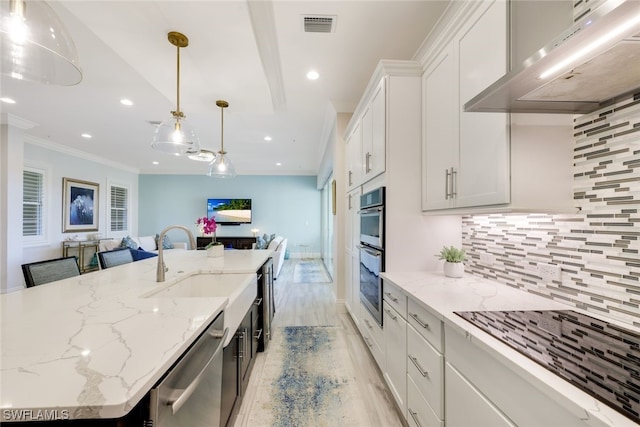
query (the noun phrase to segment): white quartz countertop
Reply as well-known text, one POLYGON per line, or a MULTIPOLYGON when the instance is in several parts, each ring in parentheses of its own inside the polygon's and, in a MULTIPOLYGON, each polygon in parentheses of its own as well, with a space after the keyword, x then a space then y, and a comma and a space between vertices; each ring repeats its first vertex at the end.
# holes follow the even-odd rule
POLYGON ((492 356, 535 387, 574 413, 588 425, 595 426, 638 426, 633 421, 549 371, 543 367, 457 315, 454 311, 467 311, 546 310, 572 310, 622 326, 628 329, 640 332, 639 328, 539 296, 516 289, 500 283, 468 274, 458 279, 449 278, 438 272, 398 272, 396 273, 380 273, 384 280, 391 282, 400 288, 410 297, 441 318, 445 323, 492 356))
POLYGON ((226 250, 223 258, 206 258, 206 251, 170 251, 163 255, 168 270, 164 284, 156 283, 156 257, 35 287, 0 295, 1 334, 0 339, 0 399, 1 421, 22 421, 39 420, 49 417, 76 419, 97 418, 119 418, 128 413, 227 305, 228 297, 181 298, 147 297, 154 289, 169 285, 187 276, 202 273, 214 274, 212 285, 245 287, 255 281, 255 273, 271 254, 270 250, 226 250))

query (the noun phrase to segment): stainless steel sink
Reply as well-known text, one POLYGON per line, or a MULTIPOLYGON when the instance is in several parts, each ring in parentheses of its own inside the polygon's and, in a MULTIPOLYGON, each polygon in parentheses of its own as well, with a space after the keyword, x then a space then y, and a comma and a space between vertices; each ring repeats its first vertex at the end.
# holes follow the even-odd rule
POLYGON ((257 278, 255 274, 196 274, 184 278, 176 282, 144 294, 142 298, 228 298, 228 304, 224 310, 224 326, 229 328, 230 332, 224 344, 226 346, 238 328, 246 313, 257 297, 257 278))

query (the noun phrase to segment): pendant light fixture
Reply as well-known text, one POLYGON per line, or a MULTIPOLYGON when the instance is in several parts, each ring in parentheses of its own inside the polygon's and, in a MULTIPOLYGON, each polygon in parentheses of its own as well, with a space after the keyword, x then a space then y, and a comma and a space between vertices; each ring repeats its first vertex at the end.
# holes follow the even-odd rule
POLYGON ((188 155, 197 155, 200 151, 199 142, 191 126, 186 120, 184 113, 180 109, 180 48, 188 47, 188 38, 184 35, 178 32, 168 32, 168 39, 171 44, 177 47, 177 103, 176 110, 171 112, 172 116, 159 124, 156 130, 152 144, 152 148, 165 153, 179 156, 188 155))
POLYGON ((216 155, 214 159, 209 166, 207 175, 210 176, 220 178, 233 178, 236 174, 235 169, 229 158, 224 150, 224 109, 229 106, 228 102, 223 100, 217 100, 216 104, 221 110, 221 148, 216 155))
POLYGON ((1 74, 17 79, 54 85, 68 86, 78 84, 82 79, 82 72, 79 65, 78 56, 74 43, 67 29, 50 6, 42 0, 2 0, 0 4, 1 74))

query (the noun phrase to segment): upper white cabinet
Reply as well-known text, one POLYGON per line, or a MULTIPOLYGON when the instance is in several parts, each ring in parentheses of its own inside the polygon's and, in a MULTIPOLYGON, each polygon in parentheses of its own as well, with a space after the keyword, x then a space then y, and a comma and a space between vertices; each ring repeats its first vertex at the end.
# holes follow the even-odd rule
POLYGON ((503 113, 462 113, 465 102, 505 73, 507 66, 507 2, 497 1, 490 4, 487 8, 476 13, 433 60, 423 74, 423 103, 424 109, 423 132, 423 210, 436 210, 509 203, 509 128, 508 115, 503 113))
POLYGON ((362 129, 362 155, 361 159, 363 164, 363 183, 380 174, 385 172, 386 154, 386 90, 386 79, 382 78, 372 97, 372 98, 363 115, 361 123, 362 129))
POLYGON ((362 178, 361 179, 362 171, 362 163, 360 159, 361 155, 362 141, 362 133, 360 123, 357 123, 353 128, 346 140, 346 156, 347 178, 347 189, 351 190, 360 185, 362 178))
POLYGON ((511 115, 507 113, 469 113, 463 111, 465 103, 505 74, 508 69, 508 2, 500 0, 481 2, 468 2, 467 19, 457 28, 449 31, 424 59, 425 68, 422 79, 423 91, 422 210, 426 212, 451 211, 466 213, 489 211, 570 211, 573 205, 571 172, 572 160, 572 128, 570 116, 545 115, 511 115))

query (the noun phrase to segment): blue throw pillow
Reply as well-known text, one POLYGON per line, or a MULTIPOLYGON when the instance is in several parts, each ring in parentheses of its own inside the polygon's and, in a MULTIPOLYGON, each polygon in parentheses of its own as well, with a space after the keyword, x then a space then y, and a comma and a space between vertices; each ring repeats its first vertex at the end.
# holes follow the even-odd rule
POLYGON ((164 249, 172 249, 175 247, 174 246, 167 235, 164 236, 162 243, 160 246, 159 239, 160 238, 159 234, 156 234, 155 239, 156 243, 156 247, 158 248, 162 247, 164 249))
POLYGON ((256 245, 256 249, 266 249, 267 246, 264 238, 258 235, 256 245))
POLYGON ((132 255, 133 261, 137 261, 158 256, 158 255, 152 252, 148 252, 141 249, 130 249, 130 251, 132 255))
POLYGON ((130 236, 126 236, 126 237, 122 239, 120 246, 122 248, 137 249, 138 245, 130 236))

